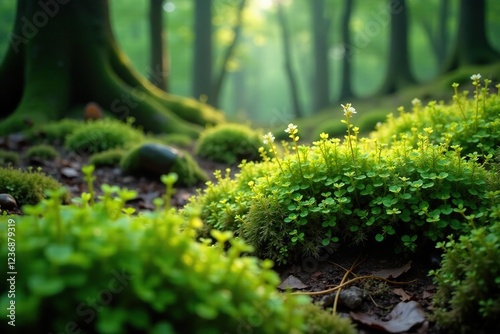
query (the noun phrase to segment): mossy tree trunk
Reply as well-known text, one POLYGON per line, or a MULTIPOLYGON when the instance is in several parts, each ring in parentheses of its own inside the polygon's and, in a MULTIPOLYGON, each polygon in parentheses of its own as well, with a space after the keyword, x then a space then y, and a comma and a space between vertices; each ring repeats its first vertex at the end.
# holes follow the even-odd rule
POLYGON ((164 0, 149 0, 149 15, 150 37, 150 63, 151 67, 149 75, 149 80, 157 87, 168 92, 169 90, 169 82, 168 78, 170 61, 169 60, 169 55, 167 37, 166 39, 167 34, 164 27, 164 9, 163 11, 164 0))
POLYGON ((388 0, 391 16, 390 29, 389 55, 387 72, 385 80, 379 92, 380 95, 393 93, 397 90, 404 87, 416 83, 411 72, 409 56, 408 35, 408 17, 406 0, 402 0, 398 1, 388 0))
POLYGON ((451 53, 443 67, 443 72, 448 72, 456 69, 461 66, 468 65, 477 65, 486 64, 500 60, 500 54, 495 50, 491 46, 487 39, 485 26, 486 22, 485 18, 486 6, 485 0, 461 0, 460 3, 458 29, 454 46, 451 53))
POLYGON ((196 101, 170 95, 156 87, 135 71, 117 45, 112 33, 109 17, 109 8, 107 0, 72 1, 68 0, 18 0, 15 25, 10 38, 10 46, 0 68, 0 97, 4 104, 0 111, 0 134, 20 130, 28 123, 38 123, 63 118, 72 107, 82 105, 92 101, 97 103, 105 110, 110 111, 113 116, 122 120, 128 117, 135 117, 137 125, 142 126, 145 131, 175 133, 183 133, 195 137, 201 129, 201 124, 222 122, 222 114, 207 106, 196 101))

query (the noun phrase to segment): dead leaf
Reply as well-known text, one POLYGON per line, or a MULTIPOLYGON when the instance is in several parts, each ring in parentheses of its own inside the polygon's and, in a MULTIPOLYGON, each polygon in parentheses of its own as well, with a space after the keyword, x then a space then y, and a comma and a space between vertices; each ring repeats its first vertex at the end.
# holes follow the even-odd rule
POLYGON ((408 294, 401 288, 397 288, 392 291, 397 295, 400 296, 401 301, 407 301, 411 299, 413 297, 408 294))
POLYGON ((311 275, 311 279, 314 280, 318 280, 321 275, 323 275, 323 273, 319 271, 316 272, 311 275))
POLYGON ((396 278, 408 271, 411 267, 411 265, 412 261, 410 261, 403 266, 399 268, 384 269, 376 272, 372 272, 372 275, 378 277, 386 279, 392 278, 396 278))
POLYGON ((303 284, 298 278, 292 275, 290 275, 277 287, 282 290, 291 289, 303 289, 308 287, 308 286, 303 284))
POLYGON ((363 324, 375 329, 382 330, 389 333, 401 333, 409 330, 414 326, 425 323, 425 314, 420 304, 415 301, 411 301, 407 302, 399 302, 396 306, 386 318, 388 320, 383 320, 371 315, 364 313, 358 313, 350 312, 351 318, 363 324))

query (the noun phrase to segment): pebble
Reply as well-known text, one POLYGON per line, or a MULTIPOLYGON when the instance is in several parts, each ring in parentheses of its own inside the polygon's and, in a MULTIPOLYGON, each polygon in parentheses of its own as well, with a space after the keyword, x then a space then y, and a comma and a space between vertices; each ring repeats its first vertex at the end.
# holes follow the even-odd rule
MULTIPOLYGON (((347 307, 352 310, 357 308, 362 304, 364 296, 363 290, 354 286, 347 289, 342 289, 339 296, 338 305, 347 307)), ((328 307, 333 305, 337 292, 335 292, 325 296, 321 299, 321 303, 323 307, 328 307)))
POLYGON ((2 193, 1 195, 0 193, 0 210, 8 210, 10 211, 18 208, 16 200, 9 194, 2 193))

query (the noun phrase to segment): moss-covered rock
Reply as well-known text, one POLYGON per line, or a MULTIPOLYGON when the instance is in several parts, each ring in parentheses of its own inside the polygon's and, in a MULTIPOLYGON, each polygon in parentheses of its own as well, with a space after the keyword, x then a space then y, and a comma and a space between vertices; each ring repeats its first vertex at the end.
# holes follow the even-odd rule
POLYGON ((176 173, 179 177, 179 185, 193 185, 197 183, 206 181, 208 179, 206 174, 188 152, 176 149, 169 146, 153 143, 145 143, 133 149, 124 156, 120 164, 123 174, 137 175, 154 177, 158 178, 162 175, 170 173, 176 173))
POLYGON ((29 148, 27 152, 26 153, 26 157, 31 160, 36 159, 48 160, 52 160, 58 158, 59 154, 55 148, 49 145, 45 144, 38 144, 40 145, 35 145, 29 148))

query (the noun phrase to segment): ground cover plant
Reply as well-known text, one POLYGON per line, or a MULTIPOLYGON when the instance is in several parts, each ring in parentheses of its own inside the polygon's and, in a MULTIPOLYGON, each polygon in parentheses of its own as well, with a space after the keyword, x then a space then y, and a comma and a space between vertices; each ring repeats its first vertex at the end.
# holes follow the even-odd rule
POLYGON ((28 149, 25 156, 31 160, 36 159, 42 159, 49 160, 54 159, 59 157, 59 154, 55 148, 49 145, 45 144, 40 144, 32 146, 28 149))
MULTIPOLYGON (((25 216, 9 217, 1 222, 15 220, 16 238, 23 241, 16 245, 16 256, 21 259, 16 265, 17 270, 24 274, 17 277, 15 289, 17 303, 16 316, 23 321, 16 322, 16 330, 31 332, 58 332, 69 329, 103 333, 136 332, 161 333, 218 333, 242 331, 264 333, 322 333, 326 331, 344 334, 355 333, 349 320, 334 316, 316 307, 310 307, 307 297, 279 293, 276 288, 280 281, 278 276, 271 268, 271 261, 241 254, 250 252, 252 248, 228 232, 212 231, 212 237, 217 241, 215 245, 194 240, 195 231, 202 223, 194 211, 187 218, 176 213, 169 205, 176 174, 161 177, 166 188, 164 197, 155 199, 156 210, 137 214, 125 203, 136 196, 134 191, 107 185, 102 186, 103 196, 94 202, 93 165, 82 168, 87 179, 89 192, 74 200, 72 205, 63 206, 59 203, 65 189, 52 190, 49 198, 33 206, 25 207, 25 216), (318 321, 313 327, 307 321, 318 321)), ((7 284, 0 291, 0 304, 5 310, 8 305, 7 284)), ((7 247, 2 247, 0 258, 7 262, 7 247)))
POLYGON ((435 310, 433 315, 439 327, 457 333, 492 333, 498 330, 498 321, 500 314, 500 265, 498 260, 500 256, 500 221, 498 220, 500 209, 497 206, 491 225, 474 229, 470 233, 460 236, 458 241, 452 239, 438 243, 438 247, 444 250, 444 254, 441 268, 432 272, 438 291, 433 300, 435 310))
MULTIPOLYGON (((292 141, 284 144, 284 156, 279 155, 271 132, 264 136, 265 149, 260 149, 264 162, 257 164, 243 163, 235 179, 216 173, 217 182, 208 184, 207 188, 192 200, 192 206, 200 206, 204 220, 210 228, 234 231, 255 247, 259 256, 272 259, 280 263, 287 263, 296 256, 317 256, 321 248, 332 243, 353 244, 382 243, 400 252, 411 252, 433 248, 434 244, 450 234, 460 234, 468 232, 472 223, 480 226, 488 223, 489 209, 498 202, 499 186, 497 175, 484 167, 492 156, 474 152, 465 154, 458 143, 450 148, 450 141, 435 142, 431 127, 417 127, 414 134, 416 142, 402 136, 388 145, 376 139, 358 138, 359 129, 351 123, 356 110, 350 104, 343 106, 347 135, 342 140, 322 134, 320 139, 311 145, 299 145, 299 129, 291 123, 285 131, 292 141)), ((483 104, 496 110, 499 101, 494 96, 491 103, 483 104)), ((478 132, 485 123, 477 119, 478 132)), ((491 112, 487 109, 477 117, 491 112)))
POLYGON ((199 138, 196 143, 195 152, 199 156, 207 158, 214 161, 232 164, 239 162, 244 159, 250 161, 259 159, 258 149, 261 145, 261 134, 247 126, 239 124, 232 124, 228 123, 218 125, 207 129, 201 133, 199 138))

